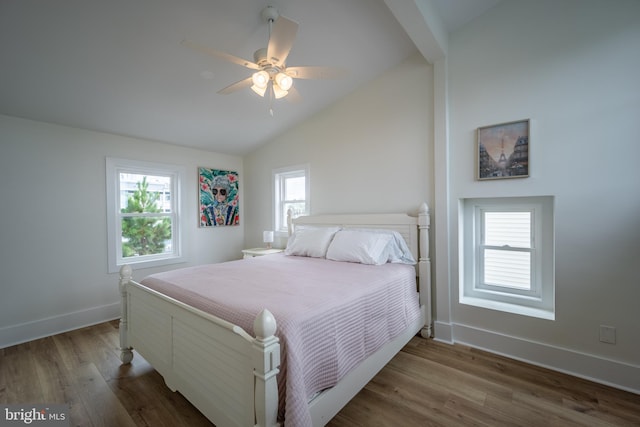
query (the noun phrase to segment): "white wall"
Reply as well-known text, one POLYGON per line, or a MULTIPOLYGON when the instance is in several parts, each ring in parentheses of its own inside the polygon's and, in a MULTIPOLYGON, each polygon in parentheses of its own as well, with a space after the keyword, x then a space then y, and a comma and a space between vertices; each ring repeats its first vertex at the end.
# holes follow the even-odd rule
POLYGON ((368 212, 380 213, 391 212, 404 212, 416 214, 422 202, 432 203, 433 120, 432 69, 419 55, 414 55, 375 81, 362 87, 342 100, 277 138, 267 145, 245 157, 244 164, 247 178, 247 217, 246 242, 248 246, 262 246, 262 230, 273 229, 272 170, 281 167, 308 163, 310 167, 311 199, 312 214, 368 212))
POLYGON ((506 1, 451 36, 449 45, 451 222, 457 231, 458 199, 467 197, 555 195, 556 257, 556 321, 541 320, 458 304, 457 235, 452 236, 452 303, 454 340, 463 341, 521 358, 611 383, 640 392, 640 285, 637 265, 640 258, 640 151, 638 124, 640 110, 640 2, 633 0, 538 0, 534 1, 506 1), (530 142, 531 178, 481 182, 474 180, 475 131, 477 127, 528 118, 533 120, 530 142), (617 345, 599 343, 600 324, 617 327, 617 345))
MULTIPOLYGON (((107 274, 107 248, 105 178, 105 158, 109 156, 183 165, 187 170, 186 196, 188 210, 183 217, 185 223, 184 234, 188 263, 172 265, 168 268, 240 258, 244 236, 243 217, 240 226, 217 229, 198 229, 197 184, 197 166, 203 166, 235 170, 240 173, 242 194, 242 158, 148 141, 19 119, 0 115, 0 250, 0 347, 117 317, 119 313, 117 285, 118 274, 107 274)), ((135 270, 134 278, 139 279, 145 275, 162 269, 135 270)))

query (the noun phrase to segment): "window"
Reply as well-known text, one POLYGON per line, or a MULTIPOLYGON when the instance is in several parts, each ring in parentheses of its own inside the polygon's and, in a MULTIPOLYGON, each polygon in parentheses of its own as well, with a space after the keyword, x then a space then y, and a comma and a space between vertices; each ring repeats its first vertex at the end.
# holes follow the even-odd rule
POLYGON ((462 228, 460 302, 466 304, 548 319, 554 319, 554 276, 553 197, 535 197, 483 199, 466 199, 461 202, 462 216, 462 228))
POLYGON ((480 232, 479 241, 479 275, 476 282, 480 288, 501 291, 507 290, 512 292, 533 293, 531 278, 532 274, 532 259, 531 254, 533 247, 532 235, 531 230, 533 213, 531 209, 520 211, 508 211, 504 208, 498 207, 494 208, 478 208, 478 214, 481 225, 477 228, 480 232))
POLYGON ((116 272, 123 264, 129 264, 136 268, 144 268, 173 263, 182 262, 180 239, 180 219, 179 193, 181 177, 184 173, 181 167, 128 160, 124 159, 107 158, 106 176, 107 182, 108 256, 109 272, 116 272))
POLYGON ((293 212, 293 217, 297 217, 303 215, 308 215, 310 211, 309 204, 309 169, 308 165, 278 169, 273 172, 274 181, 275 231, 281 233, 287 233, 287 213, 290 208, 293 212))

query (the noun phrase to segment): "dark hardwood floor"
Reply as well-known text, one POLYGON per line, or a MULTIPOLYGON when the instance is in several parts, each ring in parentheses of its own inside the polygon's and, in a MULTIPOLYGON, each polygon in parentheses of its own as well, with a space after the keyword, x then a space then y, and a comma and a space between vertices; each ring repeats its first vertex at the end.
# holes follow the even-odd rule
MULTIPOLYGON (((452 346, 415 337, 328 425, 334 427, 361 426, 582 426, 640 426, 640 396, 458 345, 452 346)), ((67 403, 70 407, 71 426, 171 426, 199 427, 212 425, 178 393, 173 393, 165 386, 162 377, 137 353, 131 365, 120 365, 117 322, 107 322, 102 324, 34 341, 0 350, 0 402, 4 404, 47 403, 67 403)))

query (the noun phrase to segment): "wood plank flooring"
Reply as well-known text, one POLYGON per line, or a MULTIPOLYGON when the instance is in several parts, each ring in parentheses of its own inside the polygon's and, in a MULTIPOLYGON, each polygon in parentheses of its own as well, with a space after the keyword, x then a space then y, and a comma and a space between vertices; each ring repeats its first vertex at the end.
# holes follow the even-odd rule
MULTIPOLYGON (((415 337, 328 425, 332 427, 374 426, 590 426, 640 426, 640 396, 459 345, 452 346, 415 337)), ((0 350, 0 404, 65 403, 70 405, 71 426, 105 426, 196 427, 213 425, 178 393, 171 392, 165 385, 162 377, 137 353, 131 365, 121 365, 118 350, 118 323, 113 321, 0 350)))

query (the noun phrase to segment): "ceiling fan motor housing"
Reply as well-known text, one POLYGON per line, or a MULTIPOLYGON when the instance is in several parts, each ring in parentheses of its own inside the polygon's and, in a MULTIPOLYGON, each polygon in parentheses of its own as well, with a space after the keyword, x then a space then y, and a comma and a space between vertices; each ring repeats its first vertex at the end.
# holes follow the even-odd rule
POLYGON ((254 53, 254 62, 262 68, 264 69, 272 66, 271 62, 268 60, 267 53, 267 48, 263 48, 256 50, 254 53))
POLYGON ((267 48, 262 48, 255 51, 254 56, 254 62, 261 67, 262 70, 266 71, 269 75, 272 80, 278 73, 283 71, 284 67, 279 67, 274 65, 268 60, 267 53, 267 48))

